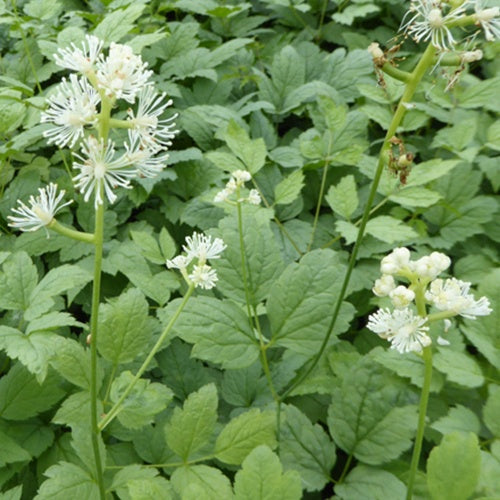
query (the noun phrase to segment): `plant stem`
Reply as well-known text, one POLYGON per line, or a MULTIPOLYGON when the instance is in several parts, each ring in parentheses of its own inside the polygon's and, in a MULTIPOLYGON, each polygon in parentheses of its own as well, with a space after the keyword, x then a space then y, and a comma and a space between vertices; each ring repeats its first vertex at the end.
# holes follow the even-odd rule
POLYGON ((97 421, 98 417, 97 412, 97 340, 98 318, 98 312, 100 300, 100 295, 102 260, 103 244, 104 214, 104 204, 99 204, 95 213, 95 222, 94 243, 95 247, 94 270, 90 327, 91 343, 90 341, 91 357, 90 403, 91 409, 91 426, 92 432, 91 437, 96 469, 98 486, 101 500, 105 500, 105 492, 103 478, 103 471, 99 449, 99 432, 97 421))
POLYGON ((165 340, 188 301, 194 290, 194 285, 191 284, 182 301, 175 313, 170 320, 154 346, 146 358, 134 377, 118 400, 101 421, 98 426, 99 431, 102 431, 116 416, 119 412, 123 403, 130 393, 137 382, 141 377, 148 367, 153 358, 163 344, 165 340))
POLYGON ((331 320, 321 346, 317 353, 309 364, 304 365, 295 378, 280 397, 282 401, 299 385, 305 380, 314 369, 319 361, 327 345, 332 333, 341 308, 342 302, 346 293, 357 256, 361 244, 380 180, 385 164, 385 158, 386 152, 390 147, 390 140, 395 134, 407 109, 405 105, 410 102, 414 94, 419 83, 427 70, 433 63, 434 56, 436 51, 432 44, 429 44, 423 54, 413 71, 397 107, 390 125, 385 137, 379 156, 378 162, 370 191, 361 220, 357 238, 351 253, 348 265, 337 301, 336 302, 331 320))
POLYGON ((89 243, 95 243, 95 236, 93 233, 89 233, 78 231, 68 227, 61 224, 54 218, 48 225, 47 227, 62 235, 69 237, 78 241, 89 243))
POLYGON ((420 399, 417 435, 415 440, 411 463, 408 483, 406 500, 411 500, 412 498, 415 478, 418 467, 422 445, 425 427, 426 413, 429 397, 432 374, 432 346, 428 346, 423 349, 424 370, 424 380, 420 399))

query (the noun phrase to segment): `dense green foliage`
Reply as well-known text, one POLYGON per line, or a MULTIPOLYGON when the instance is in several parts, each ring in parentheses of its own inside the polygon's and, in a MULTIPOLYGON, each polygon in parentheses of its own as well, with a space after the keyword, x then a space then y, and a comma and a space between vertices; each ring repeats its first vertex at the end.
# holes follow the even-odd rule
POLYGON ((345 499, 404 499, 423 376, 423 362, 417 354, 398 354, 366 327, 367 315, 384 302, 371 292, 383 256, 397 246, 409 246, 420 256, 436 250, 451 256, 453 276, 468 282, 491 301, 493 314, 473 320, 456 320, 445 336, 451 345, 436 347, 424 447, 414 498, 446 499, 498 498, 500 487, 500 376, 499 297, 497 193, 500 182, 497 154, 500 149, 498 41, 483 44, 484 59, 467 67, 438 65, 422 81, 397 133, 416 160, 406 180, 385 168, 347 292, 325 352, 311 374, 298 385, 293 382, 320 349, 329 327, 374 175, 380 147, 405 84, 375 69, 367 47, 375 40, 387 49, 402 44, 393 54, 400 69, 411 71, 424 48, 396 33, 408 3, 401 0, 358 0, 351 2, 312 0, 154 0, 150 1, 0 0, 0 45, 2 53, 0 87, 0 324, 0 499, 99 499, 90 429, 90 354, 86 341, 91 308, 93 246, 48 231, 17 233, 7 226, 10 209, 49 182, 56 182, 75 202, 56 216, 61 223, 92 233, 95 209, 72 186, 72 151, 47 145, 39 117, 53 88, 67 72, 55 65, 53 53, 91 33, 109 42, 127 43, 150 64, 158 88, 173 98, 179 132, 172 145, 167 168, 157 177, 138 180, 130 190, 117 189, 118 201, 106 207, 97 371, 99 413, 104 415, 119 398, 178 307, 187 288, 178 273, 165 267, 195 229, 223 239, 228 248, 213 265, 220 279, 213 290, 196 289, 147 372, 134 387, 117 418, 104 428, 99 443, 109 499, 261 499, 334 498, 345 499), (233 206, 212 201, 236 169, 248 170, 264 201, 260 206, 233 206), (242 241, 246 265, 242 268, 242 241))

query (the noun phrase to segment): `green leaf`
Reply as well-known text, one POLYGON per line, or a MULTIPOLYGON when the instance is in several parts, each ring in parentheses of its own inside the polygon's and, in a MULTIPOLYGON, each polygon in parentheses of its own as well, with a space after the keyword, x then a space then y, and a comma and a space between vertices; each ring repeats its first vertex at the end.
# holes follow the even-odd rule
POLYGON ((498 417, 500 414, 500 386, 490 384, 488 387, 489 391, 489 395, 483 410, 484 421, 489 430, 490 430, 496 438, 500 437, 500 422, 498 417))
POLYGON ((266 379, 262 374, 261 364, 256 362, 245 369, 230 370, 226 370, 224 374, 221 386, 221 397, 228 403, 234 406, 239 407, 263 406, 264 402, 271 401, 272 399, 266 379))
POLYGON ((157 476, 149 479, 130 479, 127 484, 131 500, 149 500, 154 498, 156 500, 170 500, 174 499, 169 481, 163 477, 157 476))
POLYGON ((460 160, 449 160, 434 159, 419 163, 413 167, 408 178, 407 187, 420 186, 428 183, 434 180, 444 176, 460 164, 460 160))
POLYGON ((60 11, 62 10, 62 6, 58 0, 32 0, 25 5, 23 9, 26 14, 31 17, 41 20, 47 20, 59 15, 60 11))
POLYGON ((264 166, 267 153, 267 149, 264 140, 261 138, 254 140, 250 139, 247 132, 235 120, 230 120, 224 135, 224 139, 231 150, 242 162, 250 173, 254 175, 264 166))
POLYGON ((356 499, 357 500, 370 500, 379 499, 404 500, 406 496, 406 488, 405 484, 392 474, 386 471, 362 465, 358 465, 350 472, 343 483, 336 486, 335 491, 336 495, 341 499, 346 500, 356 499))
POLYGON ((349 220, 352 215, 357 208, 359 203, 354 175, 343 176, 336 186, 331 186, 325 198, 325 200, 329 205, 335 214, 337 214, 349 220))
POLYGON ((115 365, 133 361, 148 348, 156 326, 148 316, 148 304, 143 294, 138 289, 129 289, 109 304, 101 304, 99 318, 99 333, 97 347, 101 355, 115 365))
POLYGON ((403 206, 412 208, 415 207, 428 207, 433 205, 439 201, 442 197, 439 193, 425 188, 417 187, 406 187, 398 192, 389 196, 390 200, 403 206))
MULTIPOLYGON (((187 342, 194 344, 192 355, 200 359, 220 364, 227 369, 243 368, 250 365, 258 358, 259 352, 257 341, 249 325, 248 319, 242 308, 227 300, 223 301, 208 297, 194 297, 188 302, 174 326, 174 330, 178 336, 187 342)), ((174 313, 180 301, 172 301, 167 310, 167 317, 174 313)))
POLYGON ((471 432, 479 434, 481 425, 479 419, 473 411, 461 405, 457 405, 450 409, 448 414, 445 416, 432 423, 431 427, 437 430, 444 435, 457 431, 466 433, 471 432))
POLYGON ((42 412, 47 410, 63 397, 64 393, 60 386, 60 379, 52 373, 50 371, 42 384, 38 383, 35 376, 28 371, 21 363, 16 363, 7 374, 0 379, 0 416, 8 420, 25 420, 42 412))
POLYGON ((353 454, 357 459, 371 465, 386 463, 398 457, 405 451, 411 447, 417 423, 417 407, 412 405, 403 406, 405 399, 404 388, 378 366, 368 359, 362 359, 351 368, 332 391, 332 402, 328 410, 328 426, 336 444, 349 454, 353 454))
POLYGON ((302 483, 307 491, 320 491, 330 481, 330 472, 335 464, 336 454, 335 445, 320 425, 314 424, 295 406, 289 405, 285 409, 280 438, 280 457, 285 468, 299 472, 302 479, 302 483))
POLYGON ((0 348, 5 350, 9 357, 13 359, 17 359, 32 373, 36 376, 38 380, 41 384, 46 377, 50 359, 55 355, 55 347, 60 337, 52 333, 46 332, 35 332, 30 335, 26 335, 16 329, 5 326, 0 326, 0 348))
POLYGON ((10 489, 4 492, 0 493, 0 500, 21 500, 22 490, 22 485, 21 485, 10 489))
POLYGON ((70 326, 74 326, 85 327, 86 325, 75 320, 69 313, 63 312, 56 312, 54 311, 37 318, 29 322, 24 333, 27 335, 37 332, 45 331, 55 329, 59 327, 70 326))
POLYGON ((383 242, 390 243, 400 242, 417 237, 416 231, 400 220, 390 216, 385 216, 381 215, 373 218, 369 220, 366 226, 366 233, 370 234, 383 242))
POLYGON ((275 435, 276 427, 276 416, 274 411, 266 411, 262 412, 257 409, 253 409, 234 418, 223 428, 216 441, 214 455, 224 463, 237 465, 241 464, 247 455, 256 447, 262 444, 269 446, 272 450, 276 445, 276 439, 275 435))
MULTIPOLYGON (((117 418, 122 425, 130 429, 134 429, 142 427, 154 421, 154 416, 164 410, 173 398, 173 393, 169 388, 160 383, 152 383, 148 380, 143 379, 139 379, 135 384, 132 390, 123 403, 117 418)), ((124 371, 113 382, 111 386, 110 398, 113 403, 117 401, 133 379, 134 377, 130 371, 124 371)))
POLYGON ((114 42, 118 42, 128 33, 134 28, 134 23, 141 15, 145 7, 144 3, 135 2, 124 9, 120 9, 106 15, 102 21, 96 27, 92 34, 109 43, 114 42))
POLYGON ((143 231, 135 231, 131 230, 130 234, 134 242, 140 247, 142 251, 142 255, 148 260, 153 263, 163 265, 165 264, 165 258, 164 258, 157 241, 150 233, 143 231))
POLYGON ((498 87, 500 83, 500 77, 496 77, 481 81, 469 86, 462 94, 459 99, 460 105, 465 108, 472 108, 483 107, 492 111, 500 112, 500 107, 496 99, 497 95, 498 87))
POLYGON ((169 447, 185 461, 196 452, 208 444, 214 431, 217 420, 217 412, 218 400, 216 388, 214 384, 208 384, 196 392, 189 395, 184 404, 182 409, 176 407, 169 422, 165 427, 166 440, 169 447))
POLYGON ((485 358, 500 371, 500 336, 497 334, 498 324, 500 324, 500 270, 496 269, 488 274, 480 283, 476 297, 486 296, 490 299, 492 311, 488 316, 479 317, 473 321, 468 320, 460 327, 466 336, 485 358))
POLYGON ((296 170, 277 184, 274 191, 275 199, 275 204, 280 205, 285 205, 291 203, 297 199, 304 185, 304 173, 300 170, 296 170))
POLYGON ((433 358, 433 366, 442 373, 446 375, 447 379, 463 386, 470 388, 480 387, 485 382, 479 365, 473 358, 465 353, 454 351, 449 348, 446 349, 442 348, 433 358))
POLYGON ((463 150, 472 142, 477 130, 477 118, 476 117, 464 120, 461 120, 449 127, 445 127, 439 130, 435 135, 431 146, 435 148, 440 147, 444 147, 451 151, 458 152, 463 150))
POLYGON ((444 436, 441 444, 432 450, 427 461, 427 483, 432 499, 439 500, 450 498, 457 500, 467 500, 474 491, 479 478, 481 463, 480 449, 477 436, 472 433, 463 433, 455 432, 444 436))
POLYGON ((228 478, 218 469, 204 465, 178 467, 171 476, 171 482, 176 492, 180 498, 188 500, 194 500, 203 498, 203 500, 217 500, 226 499, 231 500, 233 496, 231 484, 228 478))
POLYGON ((252 304, 256 305, 268 296, 272 284, 281 273, 283 266, 283 261, 274 235, 271 229, 269 220, 270 212, 259 207, 244 206, 242 210, 243 241, 247 266, 246 281, 242 272, 242 265, 237 215, 233 214, 221 220, 219 224, 220 236, 227 246, 220 259, 213 262, 213 267, 217 270, 219 278, 217 289, 230 298, 246 304, 245 281, 249 290, 249 294, 252 304))
POLYGON ((84 499, 99 498, 99 489, 97 484, 88 472, 71 463, 65 462, 61 462, 52 466, 43 473, 49 478, 42 483, 34 500, 68 500, 69 498, 80 499, 84 499))
POLYGON ((205 154, 206 158, 216 166, 221 169, 227 172, 232 172, 236 170, 245 170, 245 166, 236 156, 231 153, 220 151, 210 151, 205 154))
MULTIPOLYGON (((90 368, 90 349, 86 349, 76 341, 68 338, 58 338, 57 348, 50 362, 52 367, 58 371, 64 378, 73 384, 83 389, 89 389, 91 377, 90 368)), ((101 365, 98 361, 96 378, 97 380, 97 389, 98 391, 102 383, 104 373, 101 365)))
POLYGON ((155 498, 166 500, 171 498, 168 492, 168 482, 163 478, 158 478, 158 471, 155 469, 143 467, 137 464, 132 465, 128 465, 121 469, 114 475, 110 490, 115 491, 121 499, 137 499, 142 498, 146 500, 145 496, 134 496, 130 495, 132 483, 139 487, 139 482, 149 482, 155 478, 162 479, 167 483, 166 496, 160 493, 160 497, 155 495, 146 498, 155 498))
POLYGON ((14 440, 6 434, 0 430, 0 441, 1 445, 0 450, 0 467, 3 467, 7 464, 18 462, 28 462, 32 459, 31 455, 14 440))
POLYGON ((289 471, 283 474, 281 464, 278 457, 271 450, 268 446, 262 445, 255 448, 246 458, 243 462, 241 470, 236 473, 234 486, 236 500, 293 500, 302 498, 300 475, 295 471, 289 471))
POLYGON ((161 253, 163 258, 162 263, 163 265, 167 259, 171 259, 175 255, 176 251, 175 241, 174 240, 168 231, 164 226, 159 233, 159 242, 161 253))
MULTIPOLYGON (((54 423, 67 426, 73 428, 83 428, 90 429, 90 393, 87 391, 73 393, 64 400, 58 409, 52 420, 54 423)), ((102 403, 98 401, 99 414, 102 414, 102 403)))
MULTIPOLYGON (((337 254, 330 250, 315 250, 308 253, 297 263, 290 264, 272 286, 266 306, 272 331, 272 343, 306 355, 312 355, 316 352, 323 340, 326 330, 331 319, 331 312, 337 298, 345 269, 337 254)), ((346 303, 341 311, 334 333, 338 334, 346 330, 353 313, 353 308, 346 303)))
POLYGON ((380 11, 380 7, 371 3, 363 3, 359 4, 348 5, 348 6, 340 12, 336 13, 332 15, 332 19, 337 22, 348 26, 352 25, 354 19, 359 18, 364 18, 371 14, 373 14, 380 11))
POLYGON ((23 310, 27 309, 30 302, 30 296, 36 285, 38 280, 38 274, 36 269, 27 253, 23 252, 18 252, 11 255, 3 264, 3 271, 0 275, 0 308, 10 310, 23 310))

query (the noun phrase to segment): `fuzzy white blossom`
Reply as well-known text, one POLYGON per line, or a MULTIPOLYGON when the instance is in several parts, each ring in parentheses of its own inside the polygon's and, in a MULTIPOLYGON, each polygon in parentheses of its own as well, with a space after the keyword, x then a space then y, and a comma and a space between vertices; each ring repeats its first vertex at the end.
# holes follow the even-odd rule
POLYGON ((496 6, 487 8, 484 6, 484 2, 480 0, 476 0, 474 3, 476 24, 480 26, 483 30, 486 41, 492 41, 500 39, 500 7, 496 6))
POLYGON ((95 194, 95 207, 103 203, 102 192, 103 190, 109 202, 113 203, 117 197, 113 190, 118 186, 126 188, 130 188, 130 179, 135 176, 135 171, 130 165, 126 157, 122 156, 116 159, 114 145, 110 140, 106 143, 99 141, 94 136, 90 136, 82 143, 81 154, 75 152, 75 157, 80 161, 74 162, 74 168, 80 171, 74 178, 75 186, 81 191, 84 196, 84 200, 88 201, 93 193, 95 194))
POLYGON ((244 170, 236 170, 232 172, 232 176, 236 182, 237 186, 240 186, 247 182, 251 180, 251 176, 249 172, 244 170))
POLYGON ((179 255, 174 258, 166 261, 166 266, 170 269, 175 268, 181 270, 185 270, 192 260, 186 256, 182 255, 179 255))
POLYGON ((177 114, 165 119, 160 118, 167 108, 172 105, 172 100, 165 100, 165 94, 158 94, 152 85, 145 85, 138 93, 138 107, 136 112, 130 107, 127 113, 129 117, 128 121, 131 126, 129 130, 129 139, 132 144, 137 142, 144 148, 153 151, 163 150, 172 145, 172 140, 178 132, 173 121, 178 116, 177 114))
POLYGON ((205 289, 211 289, 215 286, 218 279, 216 271, 208 265, 204 264, 202 265, 195 265, 192 272, 188 276, 192 283, 197 287, 205 289))
POLYGON ((410 268, 421 278, 431 280, 435 279, 439 274, 447 269, 451 263, 451 259, 445 254, 438 252, 432 252, 430 255, 422 257, 416 261, 410 263, 410 268))
POLYGON ((389 296, 394 306, 398 309, 402 309, 408 307, 412 303, 415 298, 415 293, 411 290, 404 286, 400 285, 395 288, 389 292, 389 296))
POLYGON ((392 275, 384 274, 381 278, 377 279, 372 290, 375 295, 379 297, 384 297, 388 296, 390 292, 396 288, 395 280, 392 275))
POLYGON ((251 204, 256 205, 260 205, 261 201, 261 197, 259 193, 256 189, 251 189, 247 198, 247 201, 251 204))
POLYGON ((63 189, 57 193, 57 184, 51 183, 44 188, 40 188, 38 197, 30 196, 29 201, 29 207, 20 200, 18 200, 18 207, 11 209, 15 216, 6 216, 10 221, 8 225, 23 231, 35 231, 50 224, 54 217, 54 215, 64 207, 72 203, 72 200, 62 203, 65 192, 63 189))
POLYGON ((48 143, 54 143, 61 147, 68 145, 72 147, 79 138, 83 137, 85 125, 95 125, 97 121, 97 107, 100 102, 100 98, 97 92, 89 83, 85 78, 78 78, 76 74, 71 74, 69 80, 63 78, 62 82, 58 88, 58 92, 47 99, 49 105, 48 109, 41 114, 41 123, 51 123, 55 126, 43 133, 44 137, 48 138, 48 143))
POLYGON ((367 328, 378 334, 378 336, 391 342, 391 348, 396 350, 401 353, 414 352, 420 353, 423 347, 431 345, 431 339, 427 334, 429 327, 425 326, 427 319, 419 316, 415 316, 409 308, 403 309, 396 309, 392 312, 388 309, 381 309, 369 316, 367 328))
POLYGON ((451 278, 446 280, 438 279, 434 280, 430 285, 429 289, 425 294, 426 300, 431 303, 438 309, 444 311, 450 311, 469 319, 474 319, 478 316, 488 315, 492 312, 489 301, 485 296, 476 301, 473 295, 469 293, 471 283, 462 281, 455 278, 451 278))
POLYGON ((85 74, 93 70, 95 64, 101 52, 104 43, 96 37, 91 35, 87 35, 80 49, 73 43, 68 47, 58 49, 58 53, 54 55, 55 62, 61 67, 79 72, 85 74))
POLYGON ((194 232, 191 237, 186 237, 186 245, 183 245, 183 249, 186 253, 188 257, 192 259, 195 258, 202 264, 211 259, 216 259, 220 258, 220 255, 226 246, 221 238, 215 238, 212 242, 212 237, 194 232))
POLYGON ((147 83, 153 71, 146 69, 148 64, 143 62, 141 57, 134 54, 130 46, 124 45, 112 42, 107 57, 100 55, 96 63, 96 72, 99 88, 103 89, 107 97, 111 99, 123 99, 130 103, 134 103, 136 96, 147 83))
POLYGON ((410 260, 410 252, 407 248, 403 247, 399 247, 394 249, 390 254, 386 256, 382 259, 380 269, 383 274, 390 275, 394 275, 399 274, 403 271, 408 269, 409 264, 410 260))

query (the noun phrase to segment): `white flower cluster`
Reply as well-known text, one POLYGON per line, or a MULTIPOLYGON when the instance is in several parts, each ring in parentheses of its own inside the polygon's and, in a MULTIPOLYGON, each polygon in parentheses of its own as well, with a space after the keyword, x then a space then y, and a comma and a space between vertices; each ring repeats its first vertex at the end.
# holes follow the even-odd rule
POLYGON ((103 203, 103 191, 111 204, 117 199, 113 191, 118 186, 128 188, 133 177, 154 177, 164 168, 168 157, 165 153, 176 133, 174 120, 176 115, 169 118, 160 118, 171 104, 172 100, 165 100, 165 95, 157 92, 149 78, 153 72, 147 69, 147 64, 126 45, 112 43, 107 56, 103 52, 103 43, 98 38, 88 35, 80 48, 75 45, 60 50, 54 57, 59 66, 76 71, 79 75, 71 74, 69 80, 63 79, 55 94, 48 99, 48 109, 41 114, 42 123, 49 123, 54 126, 44 133, 50 143, 63 147, 67 145, 72 147, 81 140, 81 148, 74 166, 79 172, 74 179, 76 186, 83 194, 86 201, 95 193, 95 206, 103 203), (127 129, 128 139, 121 154, 116 154, 115 144, 111 140, 101 141, 86 133, 87 128, 103 126, 102 108, 112 109, 120 99, 130 104, 137 104, 136 111, 129 108, 126 120, 111 119, 111 127, 127 129))
POLYGON ((251 180, 251 176, 249 172, 242 170, 237 170, 232 172, 230 180, 227 183, 224 189, 217 193, 214 199, 215 202, 232 202, 231 197, 236 191, 238 198, 235 202, 247 202, 254 205, 259 205, 261 202, 261 198, 259 192, 255 189, 250 190, 247 197, 239 197, 240 190, 244 185, 247 182, 251 180))
POLYGON ((500 7, 485 8, 483 0, 466 0, 458 7, 450 7, 450 3, 440 0, 412 0, 408 11, 402 21, 401 30, 413 38, 417 43, 431 41, 432 45, 440 51, 451 51, 459 41, 455 39, 451 29, 455 25, 459 24, 461 19, 471 14, 476 25, 482 28, 486 41, 492 41, 500 38, 500 7))
POLYGON ((35 197, 31 196, 29 200, 30 208, 18 199, 18 207, 11 210, 17 215, 6 217, 10 220, 9 226, 25 231, 35 231, 50 224, 58 211, 73 202, 72 200, 62 203, 65 192, 63 189, 57 194, 57 185, 51 182, 47 187, 39 189, 39 196, 35 197))
POLYGON ((186 281, 204 289, 209 289, 214 288, 218 279, 216 272, 211 266, 207 264, 207 260, 220 258, 220 255, 226 247, 222 239, 216 238, 212 241, 211 236, 195 233, 190 237, 186 237, 186 245, 183 245, 184 255, 180 255, 171 260, 167 260, 166 264, 169 269, 174 268, 179 269, 186 281), (189 274, 187 269, 191 262, 196 259, 196 261, 189 274))
MULTIPOLYGON (((390 341, 393 348, 402 353, 413 351, 420 352, 423 347, 430 345, 431 340, 428 334, 427 317, 415 316, 411 308, 416 300, 416 293, 420 292, 426 305, 433 307, 444 313, 443 317, 459 315, 471 319, 481 316, 487 315, 491 312, 488 299, 483 297, 476 301, 473 295, 469 293, 470 283, 451 278, 444 280, 436 277, 450 266, 452 260, 444 254, 435 252, 412 261, 410 251, 405 247, 394 249, 391 253, 382 259, 380 268, 382 273, 381 278, 377 279, 373 288, 374 294, 379 297, 389 297, 394 307, 392 312, 388 309, 381 309, 369 317, 367 327, 381 337, 390 341), (408 286, 397 284, 395 277, 409 282, 408 286)), ((445 328, 449 328, 448 322, 445 328)))

